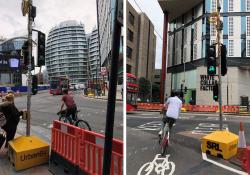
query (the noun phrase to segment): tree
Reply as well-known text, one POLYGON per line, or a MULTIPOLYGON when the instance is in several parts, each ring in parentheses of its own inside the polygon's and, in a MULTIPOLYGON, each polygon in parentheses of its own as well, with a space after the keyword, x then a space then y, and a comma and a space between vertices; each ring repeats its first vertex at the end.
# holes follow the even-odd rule
POLYGON ((139 96, 141 100, 141 102, 146 102, 148 98, 150 101, 151 88, 151 84, 149 80, 144 77, 140 77, 139 82, 139 96))

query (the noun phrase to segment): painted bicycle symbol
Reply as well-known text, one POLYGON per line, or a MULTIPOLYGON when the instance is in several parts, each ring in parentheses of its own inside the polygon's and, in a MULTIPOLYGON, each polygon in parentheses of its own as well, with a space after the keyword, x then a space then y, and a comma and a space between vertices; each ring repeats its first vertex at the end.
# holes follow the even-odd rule
POLYGON ((153 174, 155 175, 155 172, 158 175, 172 175, 174 173, 175 169, 175 163, 173 162, 169 162, 168 160, 170 156, 169 154, 165 157, 161 157, 161 154, 157 154, 152 162, 148 162, 143 165, 138 172, 137 175, 148 175, 153 174))

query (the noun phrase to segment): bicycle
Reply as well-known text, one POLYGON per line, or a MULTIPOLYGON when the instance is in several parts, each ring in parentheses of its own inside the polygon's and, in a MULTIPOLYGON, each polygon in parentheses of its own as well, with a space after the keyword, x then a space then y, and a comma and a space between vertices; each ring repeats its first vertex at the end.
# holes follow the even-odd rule
POLYGON ((166 120, 165 125, 164 125, 162 133, 159 138, 159 143, 161 147, 161 153, 162 157, 164 155, 169 144, 170 132, 170 123, 173 127, 173 124, 174 122, 170 120, 168 117, 164 117, 166 118, 162 118, 166 120), (171 122, 172 122, 173 122, 172 124, 171 122))
POLYGON ((91 128, 87 121, 80 119, 78 119, 78 112, 80 112, 80 110, 77 110, 76 114, 75 115, 75 119, 74 119, 70 116, 66 116, 66 110, 63 110, 61 113, 60 110, 57 114, 59 117, 59 121, 73 125, 83 129, 89 129, 87 130, 91 131, 91 128))

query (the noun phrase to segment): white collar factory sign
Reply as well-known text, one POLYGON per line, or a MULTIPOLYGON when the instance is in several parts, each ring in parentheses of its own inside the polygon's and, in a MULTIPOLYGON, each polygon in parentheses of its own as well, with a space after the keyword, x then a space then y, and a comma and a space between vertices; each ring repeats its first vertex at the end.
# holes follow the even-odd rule
POLYGON ((200 91, 212 91, 213 89, 213 87, 217 81, 214 76, 206 75, 200 75, 200 91))

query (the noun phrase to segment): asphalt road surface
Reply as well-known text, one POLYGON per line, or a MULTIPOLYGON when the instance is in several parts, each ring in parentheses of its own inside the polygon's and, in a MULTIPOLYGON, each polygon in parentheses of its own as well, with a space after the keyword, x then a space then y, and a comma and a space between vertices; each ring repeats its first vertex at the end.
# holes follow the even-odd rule
MULTIPOLYGON (((138 112, 127 114, 127 175, 156 175, 158 171, 164 169, 164 174, 169 175, 173 174, 176 175, 208 175, 212 174, 217 175, 229 175, 238 174, 232 171, 242 171, 242 169, 232 161, 228 161, 214 157, 208 156, 207 158, 223 165, 218 166, 204 160, 206 155, 202 158, 200 138, 211 131, 218 129, 218 124, 219 122, 217 114, 192 114, 194 113, 181 114, 180 118, 176 123, 172 130, 172 134, 170 140, 170 144, 164 157, 160 156, 160 146, 158 142, 158 134, 161 122, 161 115, 157 112, 138 112), (235 170, 229 170, 222 166, 224 165, 232 168, 235 170)), ((244 122, 246 139, 250 144, 250 116, 225 116, 223 123, 223 127, 238 135, 240 121, 244 122)))
MULTIPOLYGON (((31 102, 31 134, 40 136, 43 139, 49 143, 50 141, 52 124, 54 120, 58 119, 58 116, 56 114, 60 109, 62 95, 55 96, 51 95, 47 92, 46 92, 35 95, 32 95, 31 102)), ((85 97, 79 92, 74 92, 74 99, 80 112, 78 113, 78 117, 87 121, 91 127, 93 131, 98 133, 105 134, 106 112, 107 104, 107 100, 98 99, 94 99, 85 97)), ((114 134, 114 138, 123 139, 123 109, 121 101, 117 101, 115 111, 114 134)), ((15 103, 18 109, 27 109, 27 96, 23 96, 15 99, 15 103)), ((18 133, 25 136, 26 130, 26 121, 21 121, 18 126, 18 133)))

